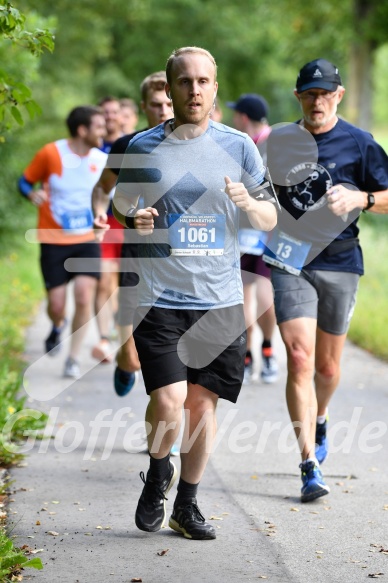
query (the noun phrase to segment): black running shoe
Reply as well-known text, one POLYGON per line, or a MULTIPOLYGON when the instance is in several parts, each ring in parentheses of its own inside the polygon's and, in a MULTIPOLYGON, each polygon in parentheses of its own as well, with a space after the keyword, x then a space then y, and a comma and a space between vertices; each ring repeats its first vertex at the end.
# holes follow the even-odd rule
POLYGON ((54 356, 58 353, 60 349, 61 337, 62 332, 66 326, 67 320, 65 319, 61 327, 57 329, 53 324, 51 332, 45 341, 45 349, 49 356, 54 356))
POLYGON ((61 338, 60 340, 61 332, 63 330, 59 330, 53 326, 51 331, 48 337, 46 338, 45 343, 45 349, 49 356, 54 356, 59 352, 60 348, 60 344, 61 338))
POLYGON ((149 471, 145 479, 144 472, 140 472, 140 477, 145 484, 136 509, 135 520, 136 526, 141 530, 149 532, 156 532, 162 528, 166 514, 165 501, 167 500, 166 495, 174 484, 178 473, 174 464, 170 461, 170 471, 164 480, 160 481, 155 481, 149 477, 149 471))
POLYGON ((174 506, 173 512, 169 520, 169 526, 177 532, 182 533, 185 538, 196 540, 210 540, 216 538, 216 532, 214 527, 206 522, 197 505, 195 498, 185 503, 174 506))

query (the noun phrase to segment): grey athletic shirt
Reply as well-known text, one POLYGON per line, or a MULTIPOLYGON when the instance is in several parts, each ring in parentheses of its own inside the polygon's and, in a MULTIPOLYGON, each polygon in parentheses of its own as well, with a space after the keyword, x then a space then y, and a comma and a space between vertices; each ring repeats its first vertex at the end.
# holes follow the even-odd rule
POLYGON ((163 124, 135 136, 129 144, 117 182, 121 193, 125 192, 129 203, 135 204, 139 196, 144 199, 144 207, 152 206, 158 210, 153 235, 142 237, 139 246, 140 266, 139 305, 175 309, 202 309, 221 308, 243 303, 243 295, 240 271, 240 257, 237 237, 240 211, 224 192, 225 176, 229 176, 232 182, 243 182, 252 196, 268 200, 269 196, 258 189, 263 180, 265 171, 261 157, 253 142, 247 135, 221 124, 210 121, 208 129, 199 137, 187 140, 177 140, 172 133, 166 138, 163 124))

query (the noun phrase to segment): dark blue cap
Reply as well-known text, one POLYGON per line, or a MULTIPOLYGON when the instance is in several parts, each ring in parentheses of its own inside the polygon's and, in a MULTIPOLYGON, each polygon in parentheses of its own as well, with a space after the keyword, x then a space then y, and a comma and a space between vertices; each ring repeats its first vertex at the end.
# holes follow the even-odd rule
POLYGON ((227 102, 227 106, 232 109, 239 112, 247 115, 250 120, 256 121, 260 121, 264 118, 267 118, 269 109, 266 100, 261 96, 257 94, 245 94, 241 95, 239 99, 235 102, 227 102))
POLYGON ((300 70, 296 84, 296 89, 298 93, 300 93, 309 89, 317 88, 332 92, 337 91, 338 86, 342 84, 338 69, 334 64, 324 59, 317 59, 308 63, 300 70))

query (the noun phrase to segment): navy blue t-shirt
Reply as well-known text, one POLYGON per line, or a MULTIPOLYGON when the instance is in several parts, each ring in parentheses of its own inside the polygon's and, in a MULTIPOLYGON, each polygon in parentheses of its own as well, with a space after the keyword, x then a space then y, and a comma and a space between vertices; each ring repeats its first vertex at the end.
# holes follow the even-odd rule
POLYGON ((290 124, 281 129, 276 139, 276 130, 271 133, 268 154, 268 165, 282 169, 284 179, 279 187, 279 199, 284 211, 279 214, 277 228, 300 240, 311 243, 311 248, 305 262, 305 269, 341 271, 363 274, 363 261, 361 248, 356 240, 353 248, 331 253, 328 246, 332 241, 356 239, 359 232, 357 224, 361 209, 356 209, 343 217, 336 217, 328 207, 325 193, 332 186, 341 184, 351 190, 374 192, 388 189, 388 158, 382 147, 376 143, 371 135, 341 119, 330 131, 320 134, 312 135, 318 147, 318 160, 313 160, 307 150, 292 153, 293 162, 291 168, 289 150, 292 146, 295 124, 290 124), (271 146, 271 140, 274 136, 274 141, 271 146))

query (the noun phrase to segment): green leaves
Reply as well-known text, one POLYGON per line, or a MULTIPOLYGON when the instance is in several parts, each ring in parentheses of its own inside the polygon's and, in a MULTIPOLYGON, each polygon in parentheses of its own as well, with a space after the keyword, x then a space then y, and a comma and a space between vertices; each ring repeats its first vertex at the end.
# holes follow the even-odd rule
POLYGON ((37 103, 31 98, 31 91, 19 78, 10 72, 10 67, 16 68, 18 74, 22 78, 24 62, 19 56, 25 51, 34 56, 40 56, 44 50, 52 51, 54 47, 54 36, 49 30, 40 28, 30 31, 25 29, 26 16, 8 2, 6 5, 0 5, 0 52, 7 52, 9 58, 10 49, 12 49, 12 57, 9 61, 8 69, 0 67, 0 142, 2 134, 9 130, 12 126, 12 122, 16 122, 19 126, 23 126, 24 122, 21 108, 25 107, 26 111, 31 119, 40 114, 41 110, 37 103), (17 67, 17 62, 20 58, 21 68, 17 67))
POLYGON ((0 577, 1 581, 5 580, 9 581, 8 577, 20 572, 20 570, 27 567, 34 568, 39 570, 43 569, 43 565, 41 559, 37 557, 30 559, 24 554, 23 549, 15 548, 12 541, 6 537, 4 530, 0 526, 0 577))
POLYGON ((0 5, 0 33, 6 34, 10 34, 18 28, 24 26, 25 17, 18 10, 8 3, 7 5, 0 5))
POLYGON ((27 560, 27 561, 22 563, 22 566, 23 568, 28 567, 34 568, 39 570, 43 569, 43 565, 41 559, 39 558, 32 558, 34 559, 27 560))

